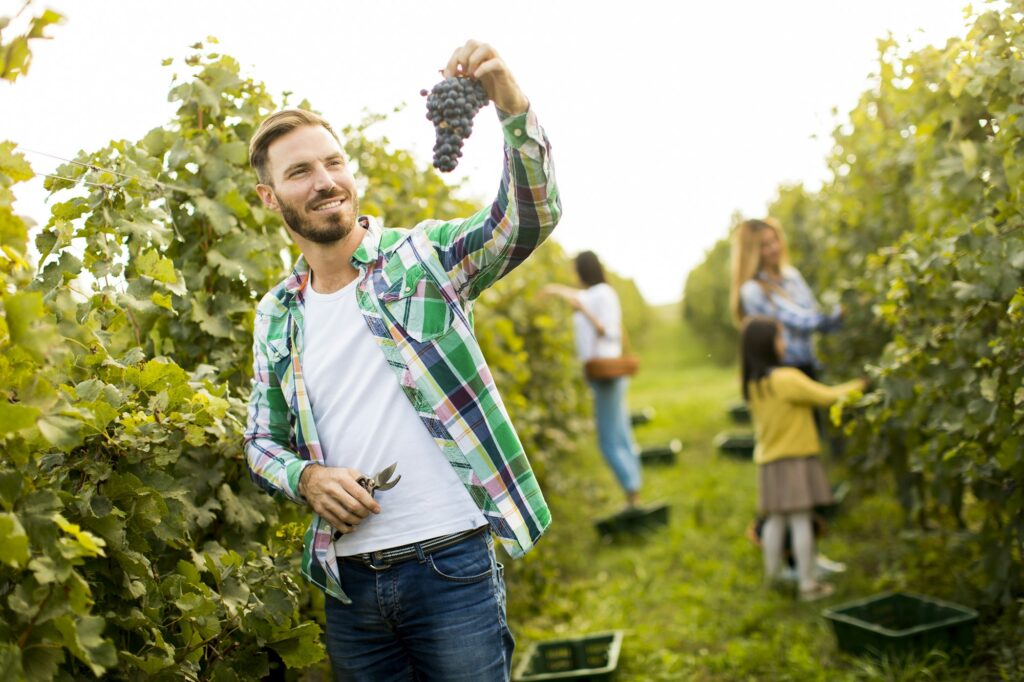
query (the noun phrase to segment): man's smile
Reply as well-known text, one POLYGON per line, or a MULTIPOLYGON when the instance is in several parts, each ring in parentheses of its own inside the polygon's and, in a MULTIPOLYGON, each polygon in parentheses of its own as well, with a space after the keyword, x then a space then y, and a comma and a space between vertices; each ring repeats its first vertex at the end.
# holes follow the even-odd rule
POLYGON ((341 207, 345 200, 341 198, 336 197, 316 205, 311 209, 315 212, 326 212, 341 207))

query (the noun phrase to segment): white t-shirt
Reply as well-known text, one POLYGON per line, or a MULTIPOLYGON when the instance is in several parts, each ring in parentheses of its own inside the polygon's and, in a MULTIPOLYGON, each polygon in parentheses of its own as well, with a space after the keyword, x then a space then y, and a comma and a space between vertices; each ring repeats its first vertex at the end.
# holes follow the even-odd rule
POLYGON ((595 358, 620 357, 622 353, 621 346, 621 309, 618 297, 613 288, 606 283, 600 283, 578 292, 579 302, 604 326, 605 336, 599 336, 594 325, 580 311, 574 312, 574 327, 577 357, 582 362, 595 358))
POLYGON ((357 280, 337 292, 319 295, 310 284, 305 287, 303 374, 326 466, 351 467, 370 477, 397 461, 396 475, 403 476, 393 489, 374 493, 382 511, 365 519, 354 532, 341 537, 335 544, 337 555, 342 556, 385 549, 486 525, 486 519, 419 418, 367 326, 356 300, 357 280))

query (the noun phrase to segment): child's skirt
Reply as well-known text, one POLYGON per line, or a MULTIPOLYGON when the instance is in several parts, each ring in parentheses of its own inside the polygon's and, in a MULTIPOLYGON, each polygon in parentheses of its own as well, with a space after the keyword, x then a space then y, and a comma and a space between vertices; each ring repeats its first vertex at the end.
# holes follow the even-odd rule
POLYGON ((818 456, 785 457, 759 466, 759 512, 763 515, 808 511, 818 506, 827 505, 833 503, 832 492, 823 467, 818 456))

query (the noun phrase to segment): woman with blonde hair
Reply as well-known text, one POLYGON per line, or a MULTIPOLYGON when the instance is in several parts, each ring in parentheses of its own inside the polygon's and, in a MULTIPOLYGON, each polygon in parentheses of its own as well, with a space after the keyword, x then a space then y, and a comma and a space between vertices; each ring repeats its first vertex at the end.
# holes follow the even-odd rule
POLYGON ((733 233, 730 299, 730 308, 734 322, 740 326, 745 318, 756 314, 773 318, 782 323, 786 352, 781 364, 798 368, 812 379, 817 379, 819 364, 813 350, 812 335, 815 331, 826 332, 836 329, 841 321, 842 311, 837 305, 830 313, 822 312, 811 290, 797 269, 790 265, 782 226, 773 218, 747 220, 739 224, 733 233))

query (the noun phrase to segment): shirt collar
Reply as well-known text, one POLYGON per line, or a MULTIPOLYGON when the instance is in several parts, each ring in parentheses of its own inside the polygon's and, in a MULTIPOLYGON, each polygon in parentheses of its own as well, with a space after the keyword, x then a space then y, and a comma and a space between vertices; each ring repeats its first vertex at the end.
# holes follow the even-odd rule
POLYGON ((776 282, 784 282, 788 279, 787 275, 787 271, 785 267, 780 269, 780 275, 778 279, 771 277, 765 270, 759 270, 755 276, 758 280, 769 283, 776 282))
POLYGON ((380 243, 383 233, 383 228, 377 218, 363 215, 359 217, 358 223, 367 231, 360 245, 353 254, 353 264, 368 264, 375 261, 379 255, 380 243))

